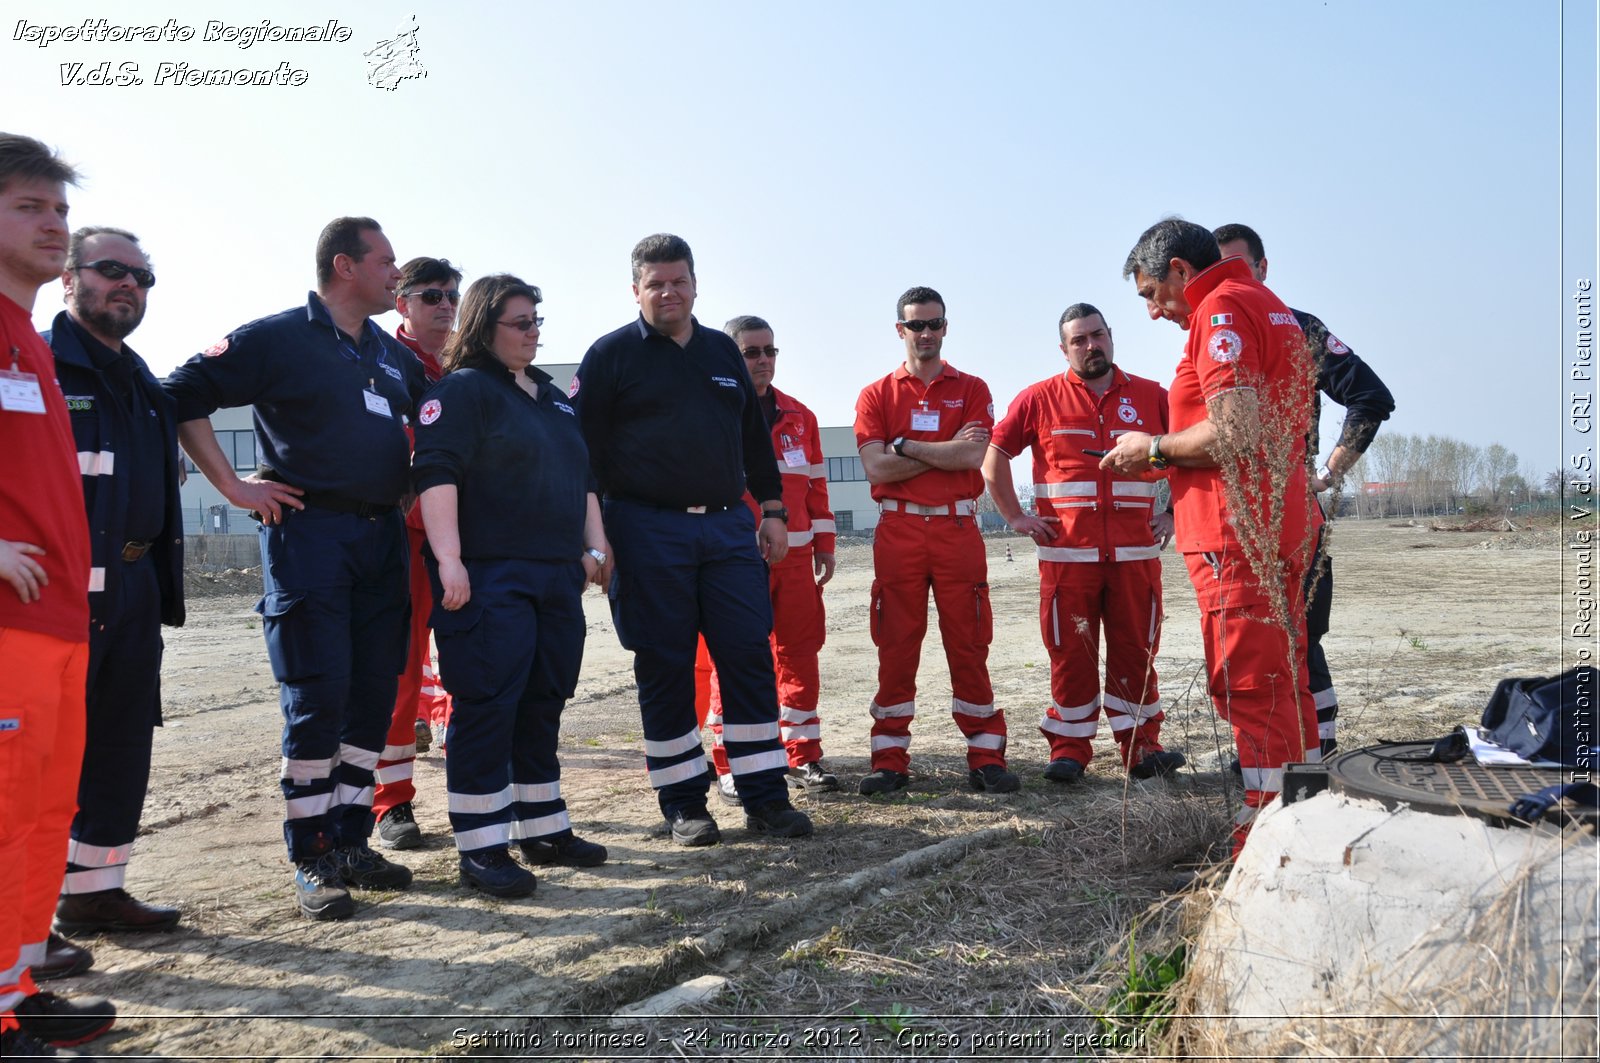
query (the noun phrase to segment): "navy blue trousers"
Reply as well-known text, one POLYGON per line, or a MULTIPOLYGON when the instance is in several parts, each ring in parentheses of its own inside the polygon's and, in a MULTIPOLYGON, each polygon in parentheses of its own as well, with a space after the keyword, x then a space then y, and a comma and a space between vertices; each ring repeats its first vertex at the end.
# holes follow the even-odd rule
POLYGON ((649 776, 664 814, 704 810, 710 782, 694 707, 694 666, 699 635, 703 634, 718 674, 723 707, 724 743, 738 790, 748 807, 786 800, 787 757, 779 738, 776 683, 769 640, 772 618, 767 568, 758 553, 753 517, 744 505, 704 514, 662 509, 610 498, 604 504, 605 529, 617 562, 610 595, 614 622, 623 647, 633 652, 649 776))
MULTIPOLYGON (((1324 757, 1331 753, 1336 743, 1337 696, 1321 640, 1329 632, 1333 591, 1333 559, 1330 555, 1323 562, 1320 572, 1314 567, 1307 570, 1304 589, 1307 606, 1307 664, 1309 687, 1315 703, 1324 757)), ((1322 548, 1322 531, 1319 527, 1312 557, 1314 561, 1322 548)))
POLYGON ((134 563, 111 557, 110 564, 118 566, 118 614, 101 630, 91 630, 86 697, 86 742, 77 798, 79 808, 72 822, 63 894, 80 894, 122 887, 148 787, 154 730, 161 722, 159 674, 163 649, 160 619, 161 605, 154 555, 148 554, 134 563))
MULTIPOLYGON (((436 604, 430 617, 438 650, 441 681, 454 700, 445 743, 449 815, 458 850, 464 854, 506 847, 509 842, 571 835, 566 806, 560 795, 557 749, 562 710, 576 687, 586 636, 581 599, 586 577, 580 561, 466 560, 472 596, 460 610, 448 611, 436 604)), ((428 566, 436 603, 443 597, 436 564, 429 555, 428 566)))
POLYGON ((283 713, 281 786, 288 806, 284 832, 291 861, 309 859, 334 847, 365 843, 372 831, 373 770, 383 749, 407 648, 409 609, 406 536, 399 511, 370 519, 308 506, 303 512, 286 509, 283 524, 261 527, 264 595, 258 607, 283 713))

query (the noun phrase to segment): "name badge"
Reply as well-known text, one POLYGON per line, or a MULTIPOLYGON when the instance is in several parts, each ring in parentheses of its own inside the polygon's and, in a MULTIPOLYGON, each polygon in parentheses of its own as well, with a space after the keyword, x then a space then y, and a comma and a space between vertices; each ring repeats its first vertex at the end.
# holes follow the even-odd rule
POLYGON ((393 415, 388 400, 382 395, 373 390, 365 389, 363 391, 367 412, 392 419, 393 415))
POLYGON ((47 412, 38 378, 33 374, 12 370, 0 371, 0 408, 10 412, 43 414, 47 412))
POLYGON ((783 455, 786 465, 791 468, 799 468, 808 466, 809 464, 803 449, 798 447, 784 450, 783 455))
POLYGON ((938 411, 913 411, 911 417, 911 427, 913 431, 937 431, 939 427, 940 415, 938 411))

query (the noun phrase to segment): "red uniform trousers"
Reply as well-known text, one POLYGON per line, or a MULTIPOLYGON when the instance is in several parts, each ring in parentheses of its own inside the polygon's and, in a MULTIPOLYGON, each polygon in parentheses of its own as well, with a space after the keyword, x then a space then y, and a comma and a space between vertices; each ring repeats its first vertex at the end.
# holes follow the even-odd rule
MULTIPOLYGON (((780 712, 780 733, 791 768, 821 760, 818 655, 825 640, 825 616, 822 593, 813 572, 811 549, 807 548, 798 559, 795 552, 768 573, 773 612, 773 631, 771 637, 780 712)), ((701 724, 709 724, 713 735, 712 756, 719 776, 731 773, 723 745, 720 688, 702 638, 697 668, 697 708, 701 702, 700 683, 705 681, 707 711, 701 724)))
POLYGON ((1292 661, 1287 633, 1273 617, 1269 601, 1238 548, 1224 553, 1190 553, 1183 555, 1198 597, 1210 692, 1218 714, 1232 725, 1245 787, 1245 803, 1234 828, 1233 855, 1242 848, 1257 810, 1271 801, 1282 789, 1284 763, 1320 760, 1317 718, 1304 656, 1306 641, 1303 571, 1295 561, 1282 561, 1289 621, 1293 624, 1297 660, 1292 661))
POLYGON ((440 734, 448 721, 451 705, 432 663, 429 620, 433 601, 427 572, 420 551, 426 540, 425 532, 407 522, 407 530, 410 552, 409 572, 411 611, 409 651, 405 671, 401 674, 386 744, 375 769, 374 814, 380 819, 390 808, 415 800, 413 770, 416 753, 415 723, 420 719, 431 726, 437 722, 440 734))
POLYGON ((1162 620, 1160 560, 1153 559, 1089 562, 1040 561, 1040 614, 1043 639, 1051 661, 1051 705, 1040 722, 1040 730, 1050 745, 1050 759, 1070 758, 1083 765, 1089 764, 1102 706, 1126 767, 1136 764, 1147 754, 1161 749, 1159 735, 1162 719, 1155 666, 1162 620), (1106 680, 1102 698, 1098 649, 1103 625, 1106 645, 1106 680))
POLYGON ((13 627, 0 629, 0 674, 7 678, 0 690, 0 1012, 11 1025, 9 1014, 17 1002, 36 991, 27 967, 45 958, 45 946, 65 874, 70 825, 77 810, 76 798, 85 740, 88 645, 13 627))
POLYGON ((967 740, 967 761, 971 769, 1005 764, 1006 724, 1003 712, 996 708, 986 660, 993 632, 986 573, 986 555, 974 516, 924 516, 888 509, 882 513, 874 538, 875 579, 871 591, 870 629, 879 651, 878 691, 872 706, 871 768, 906 772, 909 764, 910 725, 915 714, 916 675, 927 625, 928 593, 932 590, 951 680, 954 721, 967 740))

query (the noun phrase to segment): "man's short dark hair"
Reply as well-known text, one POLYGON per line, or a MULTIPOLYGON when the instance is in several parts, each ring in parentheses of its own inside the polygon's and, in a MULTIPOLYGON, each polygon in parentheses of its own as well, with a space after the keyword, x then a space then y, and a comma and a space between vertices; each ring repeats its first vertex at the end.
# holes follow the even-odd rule
MULTIPOLYGON (((1072 321, 1092 316, 1100 316, 1104 324, 1105 318, 1102 312, 1091 304, 1080 302, 1071 305, 1064 310, 1058 322, 1058 330, 1064 338, 1065 325, 1072 321)), ((1110 327, 1107 322, 1106 327, 1110 327)))
POLYGON ((633 249, 631 259, 633 282, 638 283, 645 265, 657 265, 680 261, 687 263, 691 279, 695 274, 693 255, 688 243, 680 237, 666 233, 657 233, 640 240, 633 249))
POLYGON ((1161 220, 1144 232, 1127 257, 1122 272, 1124 280, 1139 273, 1155 281, 1165 281, 1170 270, 1170 263, 1173 258, 1184 260, 1197 270, 1203 270, 1219 261, 1221 257, 1216 238, 1204 227, 1177 217, 1170 217, 1161 220))
MULTIPOLYGON (((100 235, 112 235, 124 238, 139 247, 140 253, 145 253, 137 236, 128 230, 110 226, 84 226, 71 233, 65 268, 72 269, 82 265, 82 246, 89 238, 100 235)), ((147 253, 145 261, 149 261, 147 253)))
POLYGON ((462 271, 447 259, 443 259, 420 256, 407 261, 401 268, 402 276, 397 290, 403 296, 415 290, 453 280, 458 286, 464 277, 462 271))
POLYGON ((946 305, 941 295, 935 290, 929 287, 921 286, 915 286, 902 293, 896 303, 896 313, 897 319, 903 319, 904 309, 909 305, 924 303, 938 303, 941 307, 941 315, 946 311, 946 305))
POLYGON ((1258 264, 1265 258, 1264 245, 1259 235, 1250 227, 1241 223, 1229 223, 1214 230, 1214 236, 1219 246, 1242 239, 1246 244, 1248 254, 1253 264, 1258 264))
POLYGON ((316 273, 318 286, 326 285, 334 277, 334 258, 342 253, 354 261, 360 262, 371 248, 362 237, 367 230, 381 232, 381 226, 370 217, 339 217, 328 223, 319 236, 316 249, 316 273))
POLYGON ((762 318, 752 315, 742 315, 731 319, 724 325, 723 332, 737 342, 738 336, 744 332, 760 330, 772 331, 770 324, 762 318))
POLYGON ((33 138, 20 134, 0 133, 0 192, 14 180, 28 181, 42 179, 59 183, 76 185, 79 176, 76 170, 45 144, 33 138))

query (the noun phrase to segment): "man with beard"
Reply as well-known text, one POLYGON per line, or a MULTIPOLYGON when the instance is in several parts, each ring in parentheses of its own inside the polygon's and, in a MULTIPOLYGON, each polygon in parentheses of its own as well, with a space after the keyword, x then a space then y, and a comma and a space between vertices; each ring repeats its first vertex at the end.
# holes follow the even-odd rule
MULTIPOLYGON (((147 790, 154 728, 161 724, 160 673, 163 623, 181 625, 184 618, 182 525, 176 428, 171 403, 141 357, 123 341, 141 324, 155 276, 135 235, 120 228, 90 227, 73 232, 62 280, 66 305, 45 336, 54 353, 75 436, 91 542, 90 649, 87 683, 87 734, 66 873, 53 923, 57 935, 170 930, 181 918, 178 909, 145 904, 125 891, 125 876, 147 790)), ((73 975, 90 964, 89 954, 52 936, 46 967, 34 966, 35 978, 73 975)))
POLYGON ((246 324, 172 372, 164 385, 177 404, 179 440, 187 454, 232 505, 254 512, 261 524, 264 594, 258 606, 284 718, 280 782, 286 802, 285 833, 299 910, 312 919, 346 919, 356 909, 346 887, 389 889, 408 887, 413 873, 370 849, 374 769, 382 753, 406 651, 406 538, 400 504, 408 492, 410 443, 404 428, 427 384, 419 361, 368 318, 393 309, 401 274, 389 239, 372 218, 343 217, 326 225, 316 247, 317 288, 301 306, 246 324), (218 407, 252 405, 262 469, 241 480, 215 438, 208 417, 218 407))
MULTIPOLYGON (((423 845, 423 835, 415 820, 413 770, 416 753, 428 750, 434 729, 442 738, 451 705, 432 663, 429 620, 434 600, 421 552, 426 540, 420 505, 413 505, 406 517, 410 562, 411 619, 409 649, 405 672, 401 675, 386 745, 375 770, 376 787, 373 805, 379 839, 386 848, 409 849, 423 845)), ((443 372, 438 358, 455 325, 462 272, 447 260, 417 256, 404 265, 395 305, 402 319, 396 338, 415 354, 430 385, 438 381, 443 372)))
POLYGON ((1133 430, 1163 432, 1167 424, 1167 393, 1160 385, 1115 368, 1112 332, 1095 306, 1076 302, 1059 318, 1060 348, 1069 362, 1066 372, 1028 387, 1012 402, 991 439, 982 470, 992 499, 1012 530, 1035 540, 1039 562, 1041 630, 1051 663, 1051 704, 1039 726, 1051 749, 1045 779, 1068 785, 1081 781, 1103 706, 1128 773, 1137 779, 1170 774, 1185 762, 1180 753, 1164 751, 1158 739, 1163 717, 1154 666, 1163 616, 1159 553, 1173 534, 1171 514, 1154 511, 1157 476, 1129 477, 1101 470, 1095 451, 1108 451, 1122 433, 1133 430), (1036 515, 1024 514, 1014 487, 1010 462, 1026 448, 1032 450, 1036 515), (1102 624, 1106 643, 1106 683, 1102 695, 1098 650, 1102 624))

